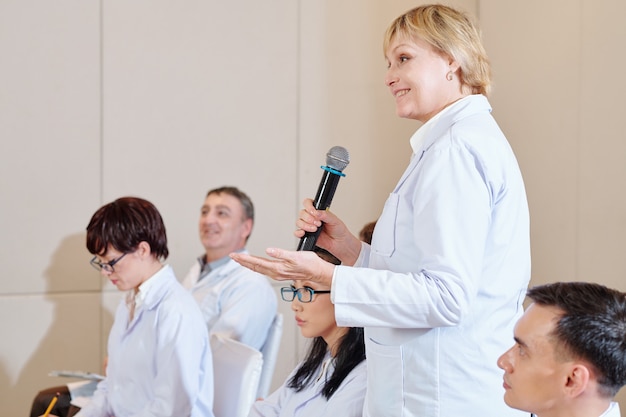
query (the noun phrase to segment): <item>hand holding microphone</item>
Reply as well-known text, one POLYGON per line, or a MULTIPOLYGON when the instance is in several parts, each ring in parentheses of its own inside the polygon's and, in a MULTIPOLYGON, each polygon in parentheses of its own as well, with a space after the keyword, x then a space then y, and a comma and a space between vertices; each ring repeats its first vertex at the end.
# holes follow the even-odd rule
MULTIPOLYGON (((269 248, 265 251, 272 259, 265 258, 244 253, 231 253, 230 257, 243 266, 277 280, 309 280, 327 286, 331 285, 335 265, 322 260, 318 256, 275 248, 269 248)), ((326 166, 321 167, 324 171, 315 199, 311 201, 316 210, 325 210, 329 207, 339 180, 345 174, 341 173, 349 163, 349 154, 345 148, 335 146, 327 152, 326 166)), ((340 247, 337 252, 342 262, 352 266, 358 256, 361 246, 360 240, 354 237, 340 220, 331 214, 333 239, 338 237, 340 241, 340 247)), ((303 232, 297 251, 313 251, 324 224, 323 222, 314 232, 303 232)), ((311 209, 306 202, 307 212, 311 209)), ((307 224, 313 226, 317 222, 307 224)), ((331 226, 331 220, 327 225, 331 226)), ((300 228, 300 232, 305 230, 300 228)))
MULTIPOLYGON (((340 146, 334 146, 327 152, 326 165, 321 167, 324 171, 313 204, 317 210, 325 210, 329 208, 340 178, 346 175, 341 173, 349 163, 349 154, 347 150, 340 146)), ((315 247, 316 242, 323 228, 323 224, 314 232, 306 232, 301 239, 297 249, 299 251, 305 250, 312 251, 315 247)))

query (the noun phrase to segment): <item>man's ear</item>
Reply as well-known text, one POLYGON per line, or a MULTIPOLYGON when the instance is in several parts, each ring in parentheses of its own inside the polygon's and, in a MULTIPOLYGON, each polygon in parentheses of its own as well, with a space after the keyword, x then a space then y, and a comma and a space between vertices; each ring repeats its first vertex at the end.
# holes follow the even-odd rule
POLYGON ((585 364, 579 363, 574 363, 571 367, 567 376, 567 381, 564 390, 565 394, 572 398, 579 396, 587 390, 589 386, 591 375, 590 369, 585 364))
POLYGON ((245 240, 247 240, 251 234, 251 233, 253 226, 253 220, 249 218, 245 220, 244 219, 243 226, 243 233, 242 233, 245 240))

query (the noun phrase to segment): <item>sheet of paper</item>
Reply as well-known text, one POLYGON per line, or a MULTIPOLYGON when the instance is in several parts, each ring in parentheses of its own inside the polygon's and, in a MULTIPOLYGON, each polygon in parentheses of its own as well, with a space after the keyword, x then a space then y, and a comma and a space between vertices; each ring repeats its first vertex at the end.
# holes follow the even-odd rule
POLYGON ((104 376, 95 373, 80 371, 54 370, 49 373, 49 376, 64 377, 78 378, 82 379, 99 381, 104 379, 104 376))
POLYGON ((71 404, 78 407, 82 408, 91 401, 91 398, 96 389, 97 385, 100 381, 92 380, 84 380, 82 381, 72 382, 67 384, 68 389, 70 393, 71 399, 71 404))

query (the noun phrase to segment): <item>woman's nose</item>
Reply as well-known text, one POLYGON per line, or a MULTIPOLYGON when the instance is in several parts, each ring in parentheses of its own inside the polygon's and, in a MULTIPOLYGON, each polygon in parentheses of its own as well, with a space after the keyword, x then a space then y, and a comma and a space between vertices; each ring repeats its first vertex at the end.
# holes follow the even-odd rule
POLYGON ((384 81, 386 86, 389 87, 395 84, 398 80, 391 68, 389 68, 386 73, 385 76, 384 81))
POLYGON ((300 311, 302 308, 302 303, 298 300, 297 296, 295 296, 291 303, 291 307, 292 311, 300 311))

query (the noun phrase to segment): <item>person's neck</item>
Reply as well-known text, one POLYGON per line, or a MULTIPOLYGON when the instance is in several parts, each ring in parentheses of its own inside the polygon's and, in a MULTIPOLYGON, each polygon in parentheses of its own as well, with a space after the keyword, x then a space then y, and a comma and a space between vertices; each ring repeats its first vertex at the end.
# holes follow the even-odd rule
POLYGON ((562 408, 548 410, 534 415, 536 417, 600 417, 609 407, 611 403, 611 399, 601 398, 588 398, 584 401, 576 401, 572 402, 566 407, 560 407, 562 408))
POLYGON ((141 282, 138 286, 134 288, 134 295, 136 295, 142 283, 146 281, 152 277, 163 268, 163 264, 157 259, 153 259, 150 263, 150 264, 146 266, 146 271, 145 269, 144 277, 141 281, 141 282))
POLYGON ((331 357, 336 357, 342 337, 348 332, 348 328, 344 327, 336 327, 330 335, 324 336, 324 339, 327 344, 331 357))
POLYGON ((153 276, 159 271, 163 268, 163 264, 158 260, 155 259, 151 264, 149 268, 148 277, 148 278, 153 276))
POLYGON ((242 247, 240 248, 226 251, 222 250, 207 250, 205 253, 205 263, 209 263, 220 260, 221 259, 228 256, 230 253, 243 251, 246 248, 242 247))
POLYGON ((422 118, 418 119, 422 124, 426 124, 429 121, 460 100, 462 100, 470 94, 463 94, 459 93, 457 94, 451 95, 448 99, 444 101, 440 108, 436 109, 432 112, 426 115, 422 118))

